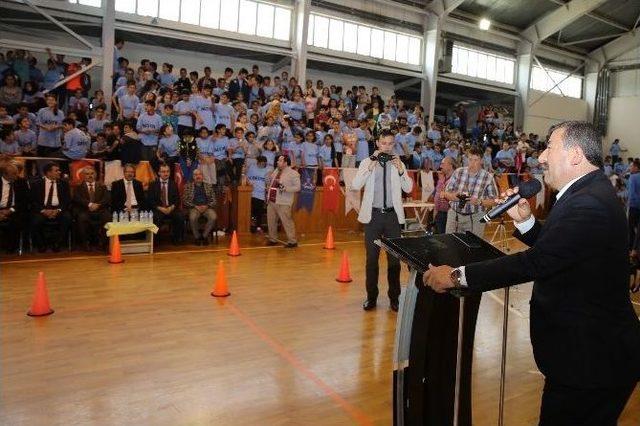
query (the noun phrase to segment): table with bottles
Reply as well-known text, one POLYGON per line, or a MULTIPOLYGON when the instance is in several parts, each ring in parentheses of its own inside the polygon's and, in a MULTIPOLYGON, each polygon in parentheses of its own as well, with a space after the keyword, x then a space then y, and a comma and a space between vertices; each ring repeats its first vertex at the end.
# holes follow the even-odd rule
POLYGON ((120 241, 121 249, 121 253, 125 254, 136 253, 153 253, 153 244, 154 234, 158 233, 158 228, 153 222, 153 211, 143 211, 133 210, 130 212, 122 211, 113 213, 112 221, 105 224, 106 234, 110 239, 110 253, 113 245, 114 236, 137 234, 144 233, 145 239, 137 239, 120 241))

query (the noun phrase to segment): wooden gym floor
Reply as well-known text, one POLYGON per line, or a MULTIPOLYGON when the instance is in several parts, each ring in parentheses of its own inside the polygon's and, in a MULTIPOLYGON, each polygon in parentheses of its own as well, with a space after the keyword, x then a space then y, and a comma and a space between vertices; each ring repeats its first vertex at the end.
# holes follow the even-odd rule
MULTIPOLYGON (((392 353, 396 315, 387 309, 385 273, 381 273, 381 294, 377 311, 365 312, 359 307, 364 297, 364 250, 360 234, 336 235, 338 251, 322 250, 322 236, 305 236, 298 249, 266 248, 258 236, 241 237, 242 256, 233 259, 226 255, 227 238, 221 238, 219 246, 183 247, 177 252, 168 248, 153 255, 127 255, 125 264, 109 265, 104 255, 65 254, 5 260, 0 266, 1 351, 0 412, 2 425, 40 424, 63 425, 87 424, 98 425, 310 425, 391 424, 392 353), (56 312, 50 317, 32 318, 24 315, 30 305, 36 277, 39 270, 45 272, 52 306, 56 312), (223 260, 232 295, 225 300, 210 297, 218 261, 223 260), (347 285, 335 282, 343 249, 349 253, 353 282, 347 285)), ((505 413, 506 425, 536 425, 543 379, 533 362, 528 329, 528 300, 531 285, 523 285, 512 291, 505 413)), ((497 424, 502 316, 502 290, 483 296, 476 333, 473 385, 474 425, 497 424)), ((640 386, 624 411, 620 425, 640 425, 640 386)), ((636 310, 640 313, 640 299, 635 295, 636 310)), ((402 279, 405 283, 409 275, 403 268, 402 279)))

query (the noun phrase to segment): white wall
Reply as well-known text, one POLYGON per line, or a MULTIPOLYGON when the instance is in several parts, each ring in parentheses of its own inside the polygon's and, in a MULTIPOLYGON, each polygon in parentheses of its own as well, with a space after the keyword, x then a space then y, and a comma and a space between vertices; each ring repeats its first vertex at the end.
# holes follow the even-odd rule
POLYGON ((622 155, 625 157, 640 157, 640 125, 640 70, 626 70, 612 73, 611 84, 612 97, 609 102, 609 120, 604 143, 605 147, 605 152, 607 152, 613 140, 617 138, 621 140, 621 145, 627 148, 627 152, 622 155))
MULTIPOLYGON (((587 120, 587 104, 586 100, 566 97, 549 93, 529 108, 528 112, 525 118, 523 131, 530 133, 538 134, 542 140, 545 138, 549 128, 553 125, 566 120, 587 120)), ((529 95, 529 105, 544 93, 536 90, 530 90, 529 95)))

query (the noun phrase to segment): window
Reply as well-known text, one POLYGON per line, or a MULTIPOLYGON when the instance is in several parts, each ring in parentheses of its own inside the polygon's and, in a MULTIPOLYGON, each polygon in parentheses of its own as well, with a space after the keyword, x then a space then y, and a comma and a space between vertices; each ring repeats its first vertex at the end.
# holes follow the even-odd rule
POLYGON ((221 2, 220 19, 220 29, 229 31, 238 32, 238 24, 239 2, 238 0, 225 0, 221 2))
POLYGON ((418 37, 355 23, 340 19, 326 17, 321 15, 311 14, 309 20, 307 44, 318 47, 366 56, 415 65, 420 65, 421 58, 422 38, 418 37))
POLYGON ((136 2, 129 0, 116 0, 115 3, 115 10, 120 12, 131 13, 136 13, 136 2))
POLYGON ((238 32, 247 34, 254 35, 256 31, 257 9, 257 3, 253 1, 244 0, 240 0, 239 19, 239 25, 238 32))
POLYGON ((137 0, 137 14, 142 16, 146 16, 157 17, 158 15, 158 0, 137 0))
POLYGON ((285 8, 277 7, 275 9, 274 34, 274 38, 280 40, 289 40, 290 36, 291 10, 285 8))
POLYGON ((530 88, 536 90, 562 95, 575 98, 582 98, 582 78, 573 75, 569 76, 569 73, 557 70, 547 69, 545 70, 537 65, 532 67, 530 83, 530 88))
POLYGON ((79 4, 84 5, 96 7, 101 7, 102 5, 102 0, 68 0, 69 3, 79 4))
POLYGON ((274 7, 270 5, 264 4, 258 4, 257 20, 256 33, 259 36, 273 38, 274 26, 274 7))
POLYGON ((200 6, 200 0, 181 0, 180 4, 181 8, 180 17, 180 21, 188 24, 199 25, 199 21, 200 15, 199 16, 200 6))
POLYGON ((358 26, 357 54, 368 56, 370 55, 371 35, 371 31, 369 27, 363 26, 358 26))
POLYGON ((452 58, 452 72, 458 74, 475 78, 514 85, 515 59, 508 57, 459 45, 454 43, 452 58))
POLYGON ((160 0, 159 18, 164 19, 175 21, 178 21, 180 16, 180 3, 172 0, 160 0))
POLYGON ((220 0, 205 0, 201 2, 200 13, 200 25, 208 28, 212 28, 216 29, 219 28, 220 14, 220 0))

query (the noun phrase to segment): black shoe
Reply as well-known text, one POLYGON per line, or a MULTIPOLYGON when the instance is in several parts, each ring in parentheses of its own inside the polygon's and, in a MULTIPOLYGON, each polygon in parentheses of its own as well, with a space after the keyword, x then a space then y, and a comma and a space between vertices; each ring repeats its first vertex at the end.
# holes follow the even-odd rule
POLYGON ((399 302, 397 301, 390 301, 390 309, 395 312, 398 312, 399 308, 399 302))
POLYGON ((268 246, 274 246, 278 245, 278 242, 274 241, 268 240, 266 244, 268 246))
POLYGON ((363 310, 367 311, 372 310, 376 308, 377 303, 375 300, 371 300, 367 299, 368 300, 365 300, 362 306, 363 308, 363 310))
POLYGON ((288 243, 284 245, 284 248, 294 248, 298 247, 298 243, 288 243))

